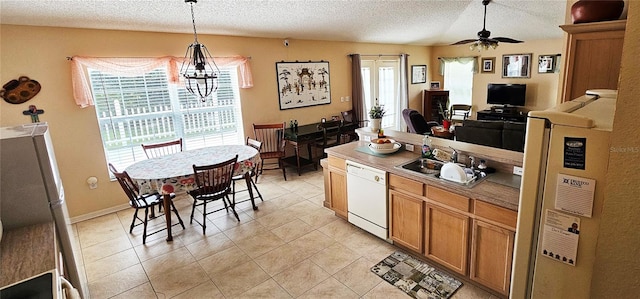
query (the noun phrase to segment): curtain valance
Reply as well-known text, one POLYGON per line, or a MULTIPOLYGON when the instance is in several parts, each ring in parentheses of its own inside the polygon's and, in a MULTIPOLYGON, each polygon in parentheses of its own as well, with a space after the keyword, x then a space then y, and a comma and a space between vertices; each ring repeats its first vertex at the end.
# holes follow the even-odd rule
POLYGON ((476 56, 472 57, 439 57, 440 63, 440 67, 439 69, 440 75, 444 76, 445 63, 448 62, 458 62, 462 64, 466 64, 471 62, 473 63, 472 72, 474 73, 478 73, 478 58, 479 57, 476 56))
MULTIPOLYGON (((72 56, 71 61, 72 85, 74 99, 77 105, 83 108, 94 105, 89 80, 87 76, 86 67, 120 76, 135 76, 142 75, 160 67, 166 67, 168 75, 168 80, 170 84, 184 84, 179 74, 179 67, 185 59, 182 57, 167 56, 155 58, 112 58, 94 57, 72 56)), ((240 78, 240 88, 249 88, 253 87, 252 73, 249 64, 249 58, 241 56, 236 56, 232 57, 218 57, 214 58, 215 63, 220 67, 238 67, 240 78)))

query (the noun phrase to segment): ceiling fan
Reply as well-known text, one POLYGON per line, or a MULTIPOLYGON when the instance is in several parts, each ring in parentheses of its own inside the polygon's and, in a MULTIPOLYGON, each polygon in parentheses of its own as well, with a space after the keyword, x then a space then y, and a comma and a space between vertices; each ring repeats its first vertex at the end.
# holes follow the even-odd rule
POLYGON ((471 43, 470 48, 472 50, 486 50, 490 47, 494 49, 498 46, 498 42, 513 43, 522 43, 522 41, 506 37, 501 37, 489 38, 491 32, 486 29, 486 16, 487 6, 492 0, 481 0, 484 7, 483 29, 477 33, 478 39, 470 39, 462 40, 452 44, 453 45, 457 45, 471 43))

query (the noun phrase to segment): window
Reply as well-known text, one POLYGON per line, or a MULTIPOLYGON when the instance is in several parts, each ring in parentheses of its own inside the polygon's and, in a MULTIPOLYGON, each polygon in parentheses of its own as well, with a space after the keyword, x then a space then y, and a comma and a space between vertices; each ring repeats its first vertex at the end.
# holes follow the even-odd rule
POLYGON ((459 104, 472 105, 473 72, 474 64, 474 60, 466 60, 461 61, 446 61, 444 69, 444 89, 449 90, 449 97, 450 105, 459 104))
POLYGON ((212 145, 241 144, 245 141, 240 110, 240 102, 236 67, 221 68, 218 90, 204 102, 188 93, 185 88, 168 83, 166 70, 162 68, 156 69, 144 75, 131 77, 117 76, 91 69, 88 70, 94 97, 96 111, 107 162, 112 163, 119 171, 137 161, 147 158, 139 144, 150 144, 183 138, 185 149, 194 149, 212 145))
MULTIPOLYGON (((382 119, 382 129, 388 128, 397 130, 401 130, 400 125, 397 121, 397 115, 401 112, 397 111, 399 96, 399 60, 362 60, 361 65, 364 92, 365 110, 368 112, 374 104, 377 98, 380 105, 384 105, 385 115, 382 119)), ((369 118, 367 113, 367 119, 369 118)))

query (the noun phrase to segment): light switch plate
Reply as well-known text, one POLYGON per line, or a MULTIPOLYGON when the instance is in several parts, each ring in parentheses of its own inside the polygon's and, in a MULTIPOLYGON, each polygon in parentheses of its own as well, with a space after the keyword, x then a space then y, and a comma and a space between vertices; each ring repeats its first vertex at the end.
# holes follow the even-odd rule
POLYGON ((523 168, 522 167, 514 166, 513 170, 513 174, 517 175, 522 176, 523 172, 523 168))

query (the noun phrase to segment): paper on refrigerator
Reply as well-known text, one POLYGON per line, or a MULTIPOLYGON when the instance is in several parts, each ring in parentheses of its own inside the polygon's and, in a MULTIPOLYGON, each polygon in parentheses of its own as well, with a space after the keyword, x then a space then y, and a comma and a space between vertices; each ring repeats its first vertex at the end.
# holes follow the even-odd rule
POLYGON ((576 262, 580 224, 580 218, 576 216, 567 215, 547 208, 545 218, 542 242, 540 249, 540 254, 560 262, 570 265, 575 266, 576 262))
POLYGON ((584 178, 562 174, 558 174, 557 186, 556 191, 555 209, 581 216, 592 217, 596 181, 594 179, 584 178))

